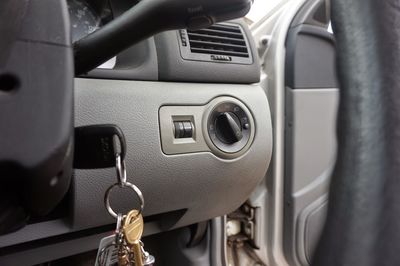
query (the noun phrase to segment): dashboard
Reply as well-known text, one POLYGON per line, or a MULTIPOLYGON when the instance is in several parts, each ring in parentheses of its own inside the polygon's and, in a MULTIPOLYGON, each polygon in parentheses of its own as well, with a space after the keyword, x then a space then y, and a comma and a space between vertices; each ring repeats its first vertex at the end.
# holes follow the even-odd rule
MULTIPOLYGON (((185 30, 164 32, 135 45, 118 55, 107 63, 88 73, 87 77, 122 79, 199 82, 254 83, 259 81, 259 66, 258 57, 251 54, 256 50, 253 42, 249 39, 251 35, 243 19, 215 25, 209 28, 196 31, 185 30)), ((71 24, 72 40, 76 41, 100 28, 116 17, 122 14, 130 8, 135 5, 135 1, 125 0, 121 1, 115 0, 103 1, 68 0, 68 6, 71 24)))
MULTIPOLYGON (((139 187, 145 198, 144 218, 145 222, 145 236, 171 230, 221 216, 233 211, 246 201, 253 190, 265 177, 272 156, 272 125, 269 104, 264 89, 257 84, 260 79, 260 67, 257 50, 246 22, 239 19, 216 24, 206 29, 169 31, 160 33, 137 44, 122 52, 106 64, 73 79, 74 127, 101 124, 116 124, 123 130, 127 144, 126 164, 129 181, 139 187)), ((46 216, 33 219, 22 229, 13 233, 0 236, 0 265, 7 265, 17 262, 21 265, 28 265, 96 249, 99 240, 113 229, 115 221, 106 211, 103 202, 104 193, 115 181, 115 169, 79 170, 75 168, 68 192, 56 209, 46 216)), ((47 12, 48 20, 57 20, 65 15, 71 23, 65 27, 65 32, 71 31, 71 41, 76 41, 94 32, 122 14, 138 2, 129 0, 88 1, 82 0, 68 0, 66 5, 63 1, 50 0, 45 3, 50 6, 58 2, 63 12, 57 19, 50 9, 29 12, 47 12)), ((127 190, 111 195, 111 200, 116 209, 125 211, 134 207, 135 201, 127 190)), ((71 61, 72 53, 70 49, 66 54, 65 64, 71 61)), ((48 21, 42 25, 50 26, 48 21)))
MULTIPOLYGON (((79 55, 76 42, 105 28, 137 5, 159 0, 30 0, 16 36, 0 77, 8 86, 0 91, 0 123, 2 130, 0 141, 0 204, 3 210, 0 222, 0 265, 51 265, 58 259, 96 253, 101 238, 108 236, 115 228, 115 219, 109 215, 104 205, 104 196, 108 188, 117 181, 115 168, 90 170, 73 169, 74 127, 115 123, 123 132, 127 143, 126 163, 127 179, 142 191, 144 198, 144 241, 148 250, 157 257, 157 265, 164 265, 161 254, 181 261, 173 265, 185 265, 184 260, 206 265, 211 257, 224 258, 224 245, 231 212, 252 206, 258 214, 254 216, 254 245, 269 264, 281 264, 268 254, 282 254, 290 265, 309 265, 318 241, 326 215, 331 168, 336 158, 336 116, 339 93, 335 62, 336 56, 335 37, 327 31, 330 20, 330 3, 324 0, 284 1, 273 10, 265 23, 254 23, 250 32, 247 19, 237 19, 197 28, 165 31, 141 40, 90 71, 77 71, 79 55), (42 165, 49 165, 43 173, 42 165), (254 38, 259 41, 256 48, 254 38)), ((123 189, 109 193, 114 211, 125 212, 139 206, 138 199, 123 189)), ((202 3, 242 2, 241 0, 163 0, 159 2, 202 3)), ((141 36, 141 26, 124 34, 141 36)), ((143 28, 153 19, 160 22, 156 16, 147 16, 143 28)), ((14 7, 27 1, 8 1, 14 7)), ((11 28, 12 20, 3 19, 11 28)), ((93 48, 93 54, 105 50, 93 48)), ((114 41, 102 42, 112 46, 114 41)))
POLYGON ((95 31, 101 27, 102 23, 101 18, 93 8, 86 1, 72 0, 67 1, 69 13, 72 32, 72 38, 73 42, 77 41, 95 31))

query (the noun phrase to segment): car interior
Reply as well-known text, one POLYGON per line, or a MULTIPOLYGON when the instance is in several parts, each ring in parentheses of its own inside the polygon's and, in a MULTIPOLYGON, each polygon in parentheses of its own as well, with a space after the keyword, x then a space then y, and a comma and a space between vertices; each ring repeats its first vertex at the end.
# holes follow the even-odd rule
POLYGON ((285 265, 400 265, 397 249, 400 238, 400 181, 400 133, 400 100, 399 83, 400 59, 399 2, 394 0, 1 0, 0 8, 0 265, 35 265, 40 266, 77 265, 186 265, 194 266, 285 265))

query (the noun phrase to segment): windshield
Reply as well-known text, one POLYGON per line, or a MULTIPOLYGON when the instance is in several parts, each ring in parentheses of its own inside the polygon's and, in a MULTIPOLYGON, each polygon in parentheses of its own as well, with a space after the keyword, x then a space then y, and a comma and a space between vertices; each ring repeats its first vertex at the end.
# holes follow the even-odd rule
POLYGON ((286 0, 254 0, 253 4, 250 11, 249 12, 246 16, 246 22, 250 25, 257 22, 263 18, 270 11, 277 5, 286 0))

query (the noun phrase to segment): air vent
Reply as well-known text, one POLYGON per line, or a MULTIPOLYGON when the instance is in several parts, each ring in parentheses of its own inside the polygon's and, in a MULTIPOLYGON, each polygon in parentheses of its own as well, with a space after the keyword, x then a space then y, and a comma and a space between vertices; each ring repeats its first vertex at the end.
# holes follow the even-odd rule
POLYGON ((229 24, 216 24, 208 28, 197 30, 182 30, 179 32, 180 36, 182 55, 184 59, 203 61, 209 61, 231 63, 251 64, 252 62, 251 56, 246 38, 240 25, 236 24, 229 24))

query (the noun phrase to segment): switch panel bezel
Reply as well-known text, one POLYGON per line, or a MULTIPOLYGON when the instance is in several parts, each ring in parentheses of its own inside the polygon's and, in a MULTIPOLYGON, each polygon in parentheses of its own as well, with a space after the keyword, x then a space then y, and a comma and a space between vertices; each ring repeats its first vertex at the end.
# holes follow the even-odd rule
POLYGON ((244 103, 233 97, 227 96, 222 96, 213 99, 208 104, 199 106, 194 105, 188 106, 161 106, 159 110, 159 115, 160 131, 162 151, 168 155, 185 154, 199 152, 210 152, 219 157, 225 159, 234 159, 240 157, 250 148, 255 136, 255 122, 250 111, 244 103), (249 127, 245 141, 240 143, 240 145, 233 145, 233 149, 224 149, 217 146, 211 138, 208 128, 209 120, 212 115, 213 110, 224 103, 231 104, 238 106, 248 119, 249 127), (175 138, 174 123, 180 121, 191 121, 193 129, 193 134, 191 138, 175 138))

